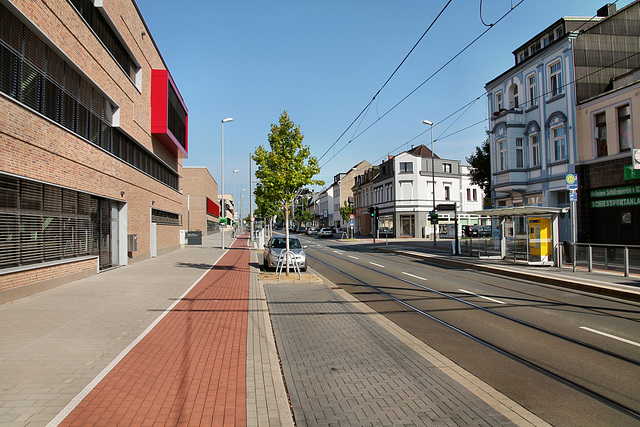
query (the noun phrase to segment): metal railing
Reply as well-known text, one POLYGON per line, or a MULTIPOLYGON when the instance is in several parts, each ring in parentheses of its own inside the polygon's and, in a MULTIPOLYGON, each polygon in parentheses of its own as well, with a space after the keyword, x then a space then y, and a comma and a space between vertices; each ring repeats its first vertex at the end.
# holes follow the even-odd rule
MULTIPOLYGON (((575 265, 586 268, 591 273, 594 269, 623 272, 626 278, 631 274, 640 274, 640 245, 625 245, 605 244, 575 243, 576 251, 575 265)), ((570 244, 565 246, 565 259, 569 264, 573 264, 573 248, 570 242, 566 242, 570 244), (567 246, 570 248, 567 255, 567 246)))

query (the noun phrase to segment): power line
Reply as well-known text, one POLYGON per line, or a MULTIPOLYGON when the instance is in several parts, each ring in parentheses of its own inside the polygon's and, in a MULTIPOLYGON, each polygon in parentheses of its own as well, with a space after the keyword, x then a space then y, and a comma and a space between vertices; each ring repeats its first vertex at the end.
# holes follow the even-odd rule
POLYGON ((321 160, 339 141, 354 124, 368 109, 376 98, 393 77, 426 35, 443 13, 452 1, 453 0, 449 0, 422 35, 407 54, 401 62, 369 102, 358 115, 338 138, 327 150, 318 160, 321 160))
MULTIPOLYGON (((371 128, 402 103, 417 91, 463 53, 474 44, 496 25, 500 22, 521 4, 526 0, 520 0, 519 2, 497 20, 494 24, 495 25, 488 28, 479 35, 433 73, 425 80, 408 94, 404 97, 361 132, 351 139, 336 153, 321 166, 322 168, 331 161, 353 141, 359 137, 371 128)), ((346 131, 338 138, 319 160, 321 160, 336 144, 346 132, 346 131)))

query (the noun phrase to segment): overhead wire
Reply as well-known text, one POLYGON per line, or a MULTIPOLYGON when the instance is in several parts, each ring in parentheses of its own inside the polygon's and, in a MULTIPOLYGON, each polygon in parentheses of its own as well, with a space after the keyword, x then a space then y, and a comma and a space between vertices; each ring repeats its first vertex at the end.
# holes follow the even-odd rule
MULTIPOLYGON (((485 30, 455 55, 433 73, 425 80, 388 110, 384 113, 361 132, 348 141, 345 145, 321 166, 321 168, 325 166, 341 152, 353 141, 366 132, 417 91, 463 53, 494 27, 492 26, 485 30)), ((521 0, 514 6, 512 6, 510 10, 503 15, 495 22, 494 26, 500 22, 521 4, 526 0, 521 0)), ((331 149, 340 140, 346 131, 332 144, 331 149)), ((329 150, 318 159, 322 160, 329 150)))
MULTIPOLYGON (((333 148, 354 124, 369 108, 373 102, 406 61, 422 40, 434 25, 453 0, 449 0, 422 35, 389 77, 369 102, 358 115, 338 138, 318 160, 320 160, 325 157, 328 152, 333 148)), ((351 139, 347 144, 351 142, 351 139)))

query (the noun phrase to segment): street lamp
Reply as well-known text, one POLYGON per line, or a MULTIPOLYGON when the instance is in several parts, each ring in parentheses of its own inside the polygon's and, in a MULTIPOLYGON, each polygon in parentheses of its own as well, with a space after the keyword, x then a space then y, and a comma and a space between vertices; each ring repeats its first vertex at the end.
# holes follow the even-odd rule
MULTIPOLYGON (((233 118, 226 118, 222 120, 221 131, 221 177, 222 197, 222 201, 221 218, 225 218, 225 204, 224 181, 224 123, 233 121, 233 118)), ((221 249, 225 249, 224 240, 224 228, 221 228, 221 249)))
MULTIPOLYGON (((434 215, 436 213, 435 196, 435 175, 434 158, 433 143, 434 145, 433 136, 433 122, 424 119, 423 123, 430 126, 431 134, 431 143, 432 175, 432 191, 433 211, 434 215)), ((436 225, 437 224, 433 223, 433 230, 434 248, 436 245, 436 225)))

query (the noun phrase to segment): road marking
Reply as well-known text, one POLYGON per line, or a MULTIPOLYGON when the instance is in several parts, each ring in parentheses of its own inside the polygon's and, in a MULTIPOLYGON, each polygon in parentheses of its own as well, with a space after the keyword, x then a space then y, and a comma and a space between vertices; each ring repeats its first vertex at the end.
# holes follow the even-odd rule
POLYGON ((583 326, 579 328, 593 333, 594 333, 610 338, 629 344, 634 345, 640 347, 640 343, 629 340, 613 335, 583 326))
POLYGON ((378 264, 377 264, 373 262, 369 262, 369 263, 378 267, 384 268, 385 266, 378 264))
POLYGON ((428 279, 417 276, 406 272, 403 272, 401 273, 417 279, 424 280, 428 280, 428 279))
POLYGON ((496 303, 502 304, 506 304, 507 303, 498 300, 480 295, 463 289, 458 289, 459 291, 479 297, 496 303))
POLYGON ((342 255, 343 253, 336 250, 332 251, 337 254, 342 255))
POLYGON ((350 255, 347 257, 351 257, 350 258, 358 260, 360 258, 358 258, 354 256, 350 255))

